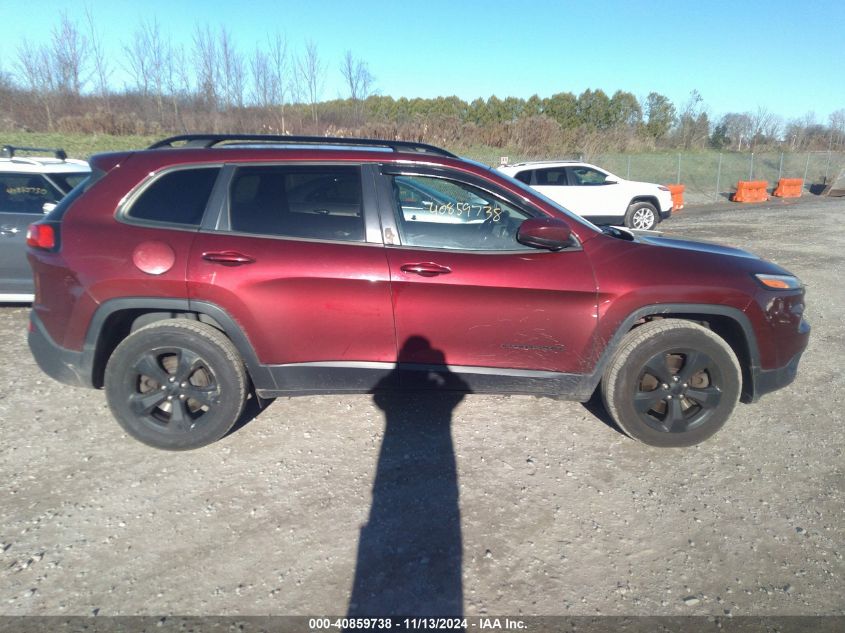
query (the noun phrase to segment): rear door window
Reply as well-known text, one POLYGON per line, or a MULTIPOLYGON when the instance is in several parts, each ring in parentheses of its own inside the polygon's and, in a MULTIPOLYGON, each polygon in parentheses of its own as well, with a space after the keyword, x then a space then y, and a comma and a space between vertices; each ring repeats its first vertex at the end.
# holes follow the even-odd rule
POLYGON ((232 231, 262 235, 323 240, 361 242, 365 241, 360 168, 347 166, 247 166, 237 168, 231 183, 229 193, 229 224, 232 231))
POLYGON ((536 170, 536 181, 534 184, 538 186, 564 186, 568 185, 565 169, 561 168, 549 168, 536 170))

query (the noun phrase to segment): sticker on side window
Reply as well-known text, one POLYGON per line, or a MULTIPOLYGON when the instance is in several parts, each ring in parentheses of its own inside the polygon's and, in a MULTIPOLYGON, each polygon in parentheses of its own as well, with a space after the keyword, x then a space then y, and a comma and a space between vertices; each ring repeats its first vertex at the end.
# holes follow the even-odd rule
POLYGON ((501 220, 503 211, 500 207, 489 205, 482 205, 467 203, 453 202, 438 204, 428 201, 423 201, 422 204, 426 207, 426 211, 431 214, 442 215, 451 215, 461 217, 465 215, 469 219, 492 219, 492 221, 497 222, 501 220))

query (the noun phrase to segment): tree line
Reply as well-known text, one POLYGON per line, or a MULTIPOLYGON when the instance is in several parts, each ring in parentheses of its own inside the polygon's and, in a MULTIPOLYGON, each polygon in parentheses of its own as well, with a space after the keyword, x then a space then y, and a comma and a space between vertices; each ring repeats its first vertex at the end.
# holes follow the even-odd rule
POLYGON ((642 151, 655 149, 802 150, 845 150, 845 108, 830 114, 827 124, 816 121, 814 114, 788 122, 762 106, 754 112, 728 113, 715 120, 701 95, 693 90, 685 104, 677 104, 655 91, 641 99, 621 89, 609 95, 600 89, 525 98, 489 96, 468 102, 454 96, 431 98, 398 98, 380 95, 368 63, 348 51, 336 65, 323 58, 315 41, 307 40, 302 50, 293 50, 281 33, 272 34, 249 51, 242 49, 227 28, 195 24, 190 45, 175 45, 155 17, 139 23, 116 59, 106 53, 97 26, 89 8, 81 25, 61 13, 47 43, 21 41, 12 64, 0 68, 0 128, 56 132, 154 135, 194 131, 361 136, 404 139, 455 147, 482 145, 514 149, 530 157, 572 152, 642 151), (324 86, 329 73, 339 73, 346 94, 324 100, 324 86), (116 90, 113 78, 119 67, 130 81, 116 90))

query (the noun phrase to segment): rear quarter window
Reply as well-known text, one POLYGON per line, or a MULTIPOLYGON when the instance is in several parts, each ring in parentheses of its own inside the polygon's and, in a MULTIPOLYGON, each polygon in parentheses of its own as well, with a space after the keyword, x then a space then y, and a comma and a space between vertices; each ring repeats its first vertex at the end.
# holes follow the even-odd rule
POLYGON ((200 224, 219 171, 218 167, 211 168, 181 169, 164 173, 143 189, 126 212, 127 217, 137 220, 195 226, 200 224))

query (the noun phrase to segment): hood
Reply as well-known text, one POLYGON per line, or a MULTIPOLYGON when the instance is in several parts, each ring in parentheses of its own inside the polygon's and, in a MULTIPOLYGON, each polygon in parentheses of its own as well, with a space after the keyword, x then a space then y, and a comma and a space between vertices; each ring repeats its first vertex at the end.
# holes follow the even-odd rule
POLYGON ((711 243, 673 238, 654 236, 648 236, 640 234, 634 236, 635 242, 651 245, 719 255, 723 255, 753 259, 760 259, 759 257, 747 251, 740 249, 711 243))
POLYGON ((658 188, 665 185, 660 185, 656 183, 650 182, 636 181, 624 179, 620 178, 620 182, 630 185, 635 185, 638 189, 660 191, 667 194, 671 193, 669 191, 663 192, 658 188))

